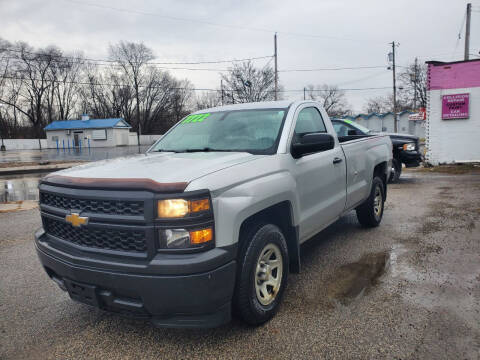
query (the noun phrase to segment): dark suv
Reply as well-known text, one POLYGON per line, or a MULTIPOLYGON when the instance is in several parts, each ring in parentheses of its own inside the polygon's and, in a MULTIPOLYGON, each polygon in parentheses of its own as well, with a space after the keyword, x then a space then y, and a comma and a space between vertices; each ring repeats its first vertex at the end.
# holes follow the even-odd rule
MULTIPOLYGON (((388 133, 391 139, 393 147, 393 156, 391 173, 390 178, 390 182, 396 182, 400 177, 402 170, 402 163, 407 167, 418 167, 422 161, 422 157, 419 151, 419 139, 417 136, 406 134, 388 133)), ((347 140, 350 136, 352 140, 361 135, 372 135, 379 134, 371 130, 350 120, 340 119, 332 119, 332 122, 339 139, 347 140)))

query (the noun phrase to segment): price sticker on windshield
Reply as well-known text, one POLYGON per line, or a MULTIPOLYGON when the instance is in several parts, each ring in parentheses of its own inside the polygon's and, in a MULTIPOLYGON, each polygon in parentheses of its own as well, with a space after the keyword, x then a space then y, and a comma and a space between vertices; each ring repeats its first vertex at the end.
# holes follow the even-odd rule
POLYGON ((191 123, 202 122, 208 117, 212 114, 209 113, 205 113, 201 114, 193 114, 186 117, 182 122, 182 124, 191 123))

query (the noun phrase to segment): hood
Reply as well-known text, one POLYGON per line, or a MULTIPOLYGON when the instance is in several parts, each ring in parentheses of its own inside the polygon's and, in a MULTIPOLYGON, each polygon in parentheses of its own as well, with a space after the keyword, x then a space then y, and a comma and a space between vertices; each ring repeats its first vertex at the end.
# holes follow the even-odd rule
POLYGON ((394 133, 392 133, 381 132, 377 134, 384 135, 386 135, 390 137, 392 141, 393 144, 402 144, 410 142, 414 142, 418 144, 419 138, 419 137, 412 135, 408 134, 394 133))
POLYGON ((71 177, 105 179, 145 179, 152 180, 159 183, 174 183, 181 182, 188 183, 194 180, 217 171, 239 164, 257 159, 264 156, 240 152, 200 152, 196 153, 158 153, 137 155, 132 157, 126 157, 100 161, 78 166, 50 174, 71 177))
POLYGON ((416 141, 419 139, 417 136, 408 134, 394 133, 380 133, 380 134, 389 136, 393 139, 404 139, 416 141))

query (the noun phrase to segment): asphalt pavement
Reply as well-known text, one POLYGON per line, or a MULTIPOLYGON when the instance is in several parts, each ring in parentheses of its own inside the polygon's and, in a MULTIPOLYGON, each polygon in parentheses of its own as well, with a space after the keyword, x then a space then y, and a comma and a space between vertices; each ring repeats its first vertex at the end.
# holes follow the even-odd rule
POLYGON ((400 182, 390 186, 383 222, 379 228, 361 229, 353 211, 302 246, 302 273, 290 275, 283 303, 277 316, 265 325, 255 328, 247 326, 237 320, 220 328, 208 330, 178 330, 153 328, 149 322, 124 318, 75 303, 46 276, 37 259, 32 238, 35 229, 41 225, 37 209, 0 214, 0 359, 194 359, 360 359, 480 359, 480 175, 453 175, 406 172, 400 182))

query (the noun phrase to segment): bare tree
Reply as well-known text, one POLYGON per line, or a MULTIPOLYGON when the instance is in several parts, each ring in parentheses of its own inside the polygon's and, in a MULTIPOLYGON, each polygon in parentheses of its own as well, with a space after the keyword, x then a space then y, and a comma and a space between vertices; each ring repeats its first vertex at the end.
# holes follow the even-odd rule
MULTIPOLYGON (((382 113, 393 112, 393 93, 385 96, 380 96, 373 98, 368 99, 367 103, 364 107, 364 113, 382 113)), ((402 96, 397 96, 397 112, 399 112, 411 109, 411 104, 402 96)))
POLYGON ((213 107, 220 106, 222 103, 222 96, 221 91, 212 91, 208 92, 205 92, 195 97, 195 104, 194 106, 196 110, 200 110, 213 107))
POLYGON ((391 111, 393 107, 392 105, 393 99, 392 102, 391 102, 389 97, 382 96, 378 96, 378 97, 367 99, 367 103, 364 107, 364 112, 367 113, 385 113, 391 111))
POLYGON ((135 97, 133 87, 128 84, 126 79, 126 75, 112 69, 103 69, 100 71, 95 66, 87 66, 84 78, 86 85, 79 87, 79 96, 81 99, 81 110, 88 112, 91 116, 100 118, 115 117, 123 117, 129 124, 133 120, 135 111, 135 97))
POLYGON ((149 61, 154 59, 153 51, 147 47, 142 43, 135 43, 122 41, 117 44, 109 47, 110 58, 118 62, 123 70, 128 79, 133 85, 136 102, 135 106, 136 112, 136 125, 137 131, 141 131, 140 104, 140 88, 143 81, 143 71, 149 61))
MULTIPOLYGON (((397 111, 412 110, 416 110, 415 107, 426 107, 427 97, 427 67, 424 65, 419 65, 411 64, 401 72, 398 74, 399 84, 397 94, 397 111), (416 96, 416 102, 414 100, 416 96)), ((393 94, 368 99, 367 103, 364 108, 365 113, 377 112, 375 113, 383 113, 393 111, 393 94)))
POLYGON ((50 78, 49 70, 56 57, 58 57, 58 50, 55 48, 48 48, 35 52, 25 43, 18 43, 11 54, 13 61, 10 63, 9 78, 19 81, 13 84, 16 88, 15 92, 17 101, 13 102, 11 97, 5 97, 0 100, 13 108, 24 116, 33 126, 38 137, 43 136, 43 127, 48 123, 48 114, 51 113, 51 103, 48 99, 51 94, 52 82, 50 78))
POLYGON ((81 54, 72 54, 69 56, 59 56, 52 64, 50 68, 51 80, 53 84, 52 88, 53 100, 56 106, 57 120, 69 119, 72 115, 78 100, 79 87, 77 83, 81 80, 82 73, 85 66, 85 62, 81 54))
POLYGON ((138 129, 140 126, 144 133, 163 132, 189 112, 188 110, 192 103, 192 84, 187 80, 180 80, 148 63, 153 57, 151 50, 142 44, 122 43, 110 48, 110 54, 117 62, 108 67, 100 67, 85 60, 81 54, 64 55, 60 48, 50 47, 43 49, 34 49, 25 43, 12 44, 0 38, 0 102, 2 106, 0 113, 0 131, 10 137, 24 136, 31 130, 28 136, 42 137, 45 124, 58 119, 69 119, 82 111, 88 111, 91 116, 100 118, 121 117, 138 129))
POLYGON ((330 85, 324 84, 316 87, 312 85, 308 85, 306 88, 306 94, 309 99, 321 102, 330 117, 340 117, 353 114, 352 112, 346 98, 345 92, 341 90, 335 85, 330 85))
POLYGON ((268 66, 261 68, 255 68, 252 61, 248 61, 238 64, 236 62, 227 74, 222 74, 221 76, 227 88, 225 91, 228 96, 225 96, 225 103, 241 103, 274 100, 274 72, 272 68, 268 66))
POLYGON ((404 102, 409 104, 411 109, 415 111, 414 107, 426 107, 427 99, 427 64, 417 65, 414 62, 404 69, 399 75, 399 82, 402 88, 399 92, 400 96, 404 102))

